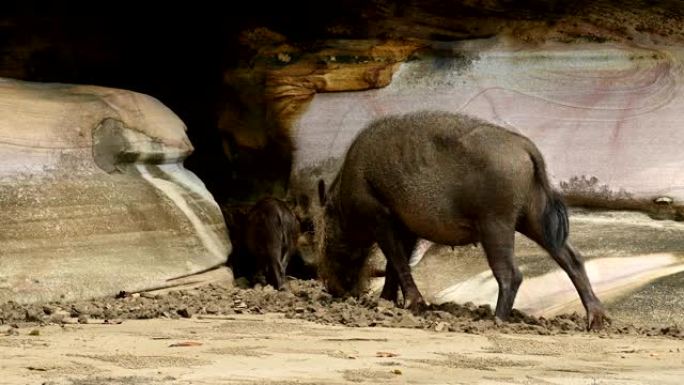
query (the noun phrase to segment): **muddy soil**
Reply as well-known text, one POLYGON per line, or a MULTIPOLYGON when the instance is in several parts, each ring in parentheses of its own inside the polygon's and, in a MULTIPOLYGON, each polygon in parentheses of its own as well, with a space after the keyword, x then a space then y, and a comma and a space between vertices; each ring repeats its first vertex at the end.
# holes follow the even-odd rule
MULTIPOLYGON (((219 284, 211 284, 185 290, 177 290, 155 293, 121 293, 120 297, 68 303, 20 304, 10 302, 0 305, 0 324, 12 324, 29 323, 50 324, 101 322, 110 323, 126 319, 176 318, 189 318, 194 316, 217 315, 283 313, 286 318, 304 320, 326 325, 341 325, 353 327, 387 327, 429 329, 442 332, 482 333, 494 330, 498 332, 549 335, 586 333, 584 314, 564 314, 548 319, 541 317, 533 317, 515 310, 510 322, 499 325, 495 324, 492 309, 487 305, 476 306, 470 303, 462 304, 451 303, 434 305, 417 315, 371 295, 355 298, 339 299, 331 297, 317 281, 290 280, 286 290, 277 291, 269 286, 250 289, 242 289, 219 284)), ((684 338, 684 332, 680 325, 660 325, 640 326, 616 321, 600 333, 604 335, 636 335, 684 338)))

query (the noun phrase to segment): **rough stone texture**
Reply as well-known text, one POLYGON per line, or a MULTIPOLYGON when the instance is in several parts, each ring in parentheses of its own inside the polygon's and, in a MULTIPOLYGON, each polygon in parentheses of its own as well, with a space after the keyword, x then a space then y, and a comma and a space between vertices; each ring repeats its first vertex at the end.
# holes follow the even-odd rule
MULTIPOLYGON (((326 47, 316 52, 306 54, 294 63, 278 68, 268 69, 265 96, 273 107, 281 121, 289 121, 292 117, 296 117, 303 107, 313 98, 314 94, 324 92, 359 91, 382 88, 390 84, 393 74, 408 57, 422 45, 421 43, 404 41, 371 41, 361 40, 357 41, 328 42, 326 47)), ((290 61, 289 56, 277 51, 277 57, 286 64, 290 61)))
POLYGON ((183 167, 182 162, 193 150, 182 121, 156 99, 138 93, 100 87, 29 83, 0 79, 0 262, 0 301, 30 302, 39 300, 76 299, 113 294, 121 290, 132 291, 162 285, 169 279, 203 270, 224 262, 230 247, 220 210, 201 181, 183 167))

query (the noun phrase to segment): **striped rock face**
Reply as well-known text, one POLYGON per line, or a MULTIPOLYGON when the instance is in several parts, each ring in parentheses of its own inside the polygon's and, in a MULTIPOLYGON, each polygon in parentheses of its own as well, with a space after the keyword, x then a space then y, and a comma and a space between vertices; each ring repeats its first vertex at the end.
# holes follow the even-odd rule
POLYGON ((0 301, 12 300, 20 302, 86 298, 162 286, 170 279, 210 268, 224 262, 230 249, 224 222, 219 207, 199 179, 183 167, 183 160, 194 150, 185 133, 185 126, 176 115, 154 98, 133 92, 99 87, 28 83, 0 79, 0 263, 0 301))
POLYGON ((296 173, 344 156, 347 147, 358 131, 372 120, 381 116, 423 110, 443 110, 473 115, 530 137, 543 152, 554 184, 575 199, 628 207, 664 204, 679 208, 684 217, 684 159, 681 155, 684 137, 679 114, 684 108, 684 49, 677 47, 638 48, 605 44, 571 44, 549 43, 532 48, 491 40, 434 45, 432 54, 402 64, 387 87, 366 92, 317 94, 294 127, 297 142, 296 173))

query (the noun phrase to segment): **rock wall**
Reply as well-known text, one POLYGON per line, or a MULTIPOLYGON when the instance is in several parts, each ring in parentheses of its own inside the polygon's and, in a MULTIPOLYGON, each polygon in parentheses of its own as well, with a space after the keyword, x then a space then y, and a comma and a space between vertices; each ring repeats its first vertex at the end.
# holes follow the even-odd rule
POLYGON ((274 3, 258 0, 240 4, 220 3, 165 4, 163 18, 156 6, 124 1, 102 13, 98 3, 46 5, 30 1, 8 4, 0 19, 0 76, 33 81, 95 84, 138 91, 156 97, 178 114, 189 127, 188 135, 197 149, 185 164, 201 178, 220 203, 253 200, 264 194, 285 195, 295 145, 290 139, 293 123, 316 93, 366 90, 388 85, 400 63, 410 58, 415 49, 438 42, 450 43, 478 39, 505 38, 531 47, 544 46, 547 42, 564 43, 569 51, 575 43, 618 43, 630 47, 680 46, 684 40, 684 11, 680 0, 582 0, 560 1, 536 0, 468 0, 447 2, 435 0, 333 0, 322 2, 293 0, 274 3))
POLYGON ((31 83, 0 79, 0 244, 0 302, 11 300, 24 302, 95 297, 165 285, 170 279, 204 270, 225 262, 230 248, 223 218, 216 202, 197 177, 183 167, 183 161, 193 150, 182 121, 156 99, 138 93, 102 87, 31 83))
POLYGON ((493 38, 461 42, 433 43, 401 64, 388 86, 377 90, 317 94, 293 127, 296 145, 294 174, 310 188, 313 182, 307 174, 321 175, 321 168, 328 167, 332 172, 358 131, 374 119, 387 115, 422 110, 443 110, 473 115, 530 137, 542 151, 555 186, 566 194, 571 203, 620 208, 638 208, 680 219, 684 218, 684 158, 681 154, 684 138, 679 116, 684 106, 684 50, 677 46, 656 46, 642 47, 618 43, 572 43, 548 42, 544 44, 527 45, 504 38, 493 38))

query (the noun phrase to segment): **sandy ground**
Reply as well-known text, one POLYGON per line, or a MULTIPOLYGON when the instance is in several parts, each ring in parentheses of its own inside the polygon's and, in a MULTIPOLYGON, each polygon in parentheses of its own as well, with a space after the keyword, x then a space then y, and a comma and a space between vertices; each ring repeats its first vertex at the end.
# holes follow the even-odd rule
POLYGON ((547 319, 516 312, 511 322, 496 326, 489 306, 448 304, 436 306, 416 315, 370 295, 355 299, 335 299, 326 294, 317 281, 290 281, 286 291, 275 291, 269 287, 244 290, 217 283, 182 289, 87 301, 26 305, 7 303, 0 307, 0 384, 90 385, 102 384, 266 384, 418 383, 429 384, 463 383, 504 384, 680 384, 684 374, 684 333, 676 325, 643 327, 618 320, 600 333, 585 333, 583 316, 567 314, 547 319))
POLYGON ((21 327, 0 338, 0 383, 5 384, 282 384, 347 384, 351 383, 388 384, 416 383, 421 384, 680 384, 684 376, 684 340, 660 337, 617 336, 602 338, 594 334, 542 336, 536 335, 507 335, 494 331, 478 335, 395 328, 355 328, 321 325, 299 320, 286 319, 281 315, 264 315, 205 316, 186 319, 127 320, 119 324, 68 324, 61 326, 21 327))
MULTIPOLYGON (((680 269, 684 254, 684 224, 667 221, 654 221, 635 213, 574 213, 572 238, 599 274, 594 282, 613 317, 613 323, 600 333, 584 332, 584 312, 572 313, 577 294, 559 283, 553 262, 525 239, 519 239, 516 255, 526 274, 528 298, 515 305, 530 305, 528 313, 515 312, 511 322, 495 326, 489 303, 494 292, 487 276, 476 285, 459 287, 454 302, 436 305, 416 316, 370 294, 357 299, 334 299, 315 281, 290 281, 286 291, 276 291, 269 287, 244 290, 232 287, 227 268, 168 283, 172 287, 156 291, 74 302, 64 301, 30 304, 0 303, 0 384, 278 384, 409 383, 436 384, 454 383, 511 384, 681 384, 684 373, 684 274, 680 269), (547 313, 544 303, 563 304, 559 315, 547 313), (649 275, 629 273, 632 264, 649 275), (667 255, 667 265, 653 264, 667 255)), ((420 287, 429 298, 488 271, 479 248, 436 248, 413 270, 420 287)))

